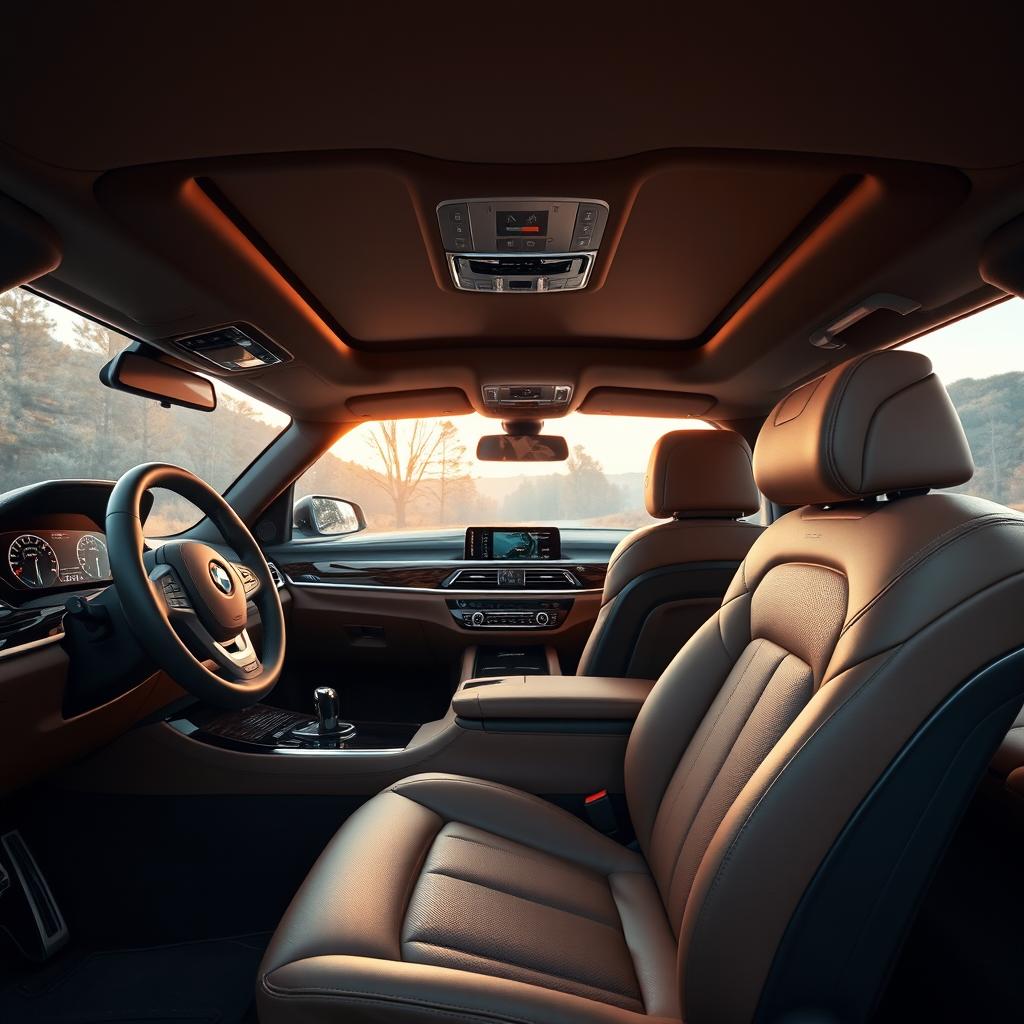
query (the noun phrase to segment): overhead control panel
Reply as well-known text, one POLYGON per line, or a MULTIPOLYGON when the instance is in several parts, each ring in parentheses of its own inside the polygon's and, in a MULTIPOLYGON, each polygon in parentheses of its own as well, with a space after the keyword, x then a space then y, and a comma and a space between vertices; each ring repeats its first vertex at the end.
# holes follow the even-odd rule
POLYGON ((609 208, 605 201, 590 199, 555 199, 520 197, 445 201, 436 207, 440 232, 454 284, 459 290, 498 293, 539 293, 582 289, 586 286, 607 223, 609 208))
POLYGON ((488 384, 481 387, 483 401, 488 410, 507 414, 518 413, 531 414, 539 410, 562 413, 568 406, 573 392, 573 385, 565 384, 488 384))

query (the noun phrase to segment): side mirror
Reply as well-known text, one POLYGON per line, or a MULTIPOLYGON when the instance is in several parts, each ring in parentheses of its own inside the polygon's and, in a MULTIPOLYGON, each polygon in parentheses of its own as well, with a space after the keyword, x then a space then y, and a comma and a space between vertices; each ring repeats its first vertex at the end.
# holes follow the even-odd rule
POLYGON ((200 375, 141 354, 133 347, 121 352, 100 370, 100 380, 107 387, 158 401, 166 407, 174 405, 211 413, 217 407, 217 397, 212 381, 200 375))
POLYGON ((481 461, 536 462, 550 462, 565 461, 568 457, 568 445, 565 437, 553 435, 512 434, 482 436, 478 443, 476 457, 481 461))
POLYGON ((353 502, 336 497, 312 495, 303 497, 295 503, 293 514, 293 525, 296 530, 307 536, 336 536, 354 533, 366 529, 367 524, 361 508, 353 502))

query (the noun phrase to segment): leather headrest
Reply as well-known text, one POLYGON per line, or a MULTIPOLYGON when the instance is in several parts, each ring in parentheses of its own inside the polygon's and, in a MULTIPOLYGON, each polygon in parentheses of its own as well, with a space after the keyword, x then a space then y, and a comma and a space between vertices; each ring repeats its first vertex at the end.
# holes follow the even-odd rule
POLYGON ((963 428, 943 385, 933 373, 930 360, 922 354, 897 350, 870 353, 847 362, 791 393, 777 405, 766 420, 754 449, 754 475, 761 492, 778 504, 789 506, 834 504, 900 491, 947 487, 963 483, 973 475, 974 466, 963 428))
POLYGON ((661 437, 652 450, 645 480, 645 502, 649 514, 657 519, 679 515, 743 516, 756 512, 760 505, 760 498, 752 476, 750 448, 740 434, 727 430, 676 430, 661 437))

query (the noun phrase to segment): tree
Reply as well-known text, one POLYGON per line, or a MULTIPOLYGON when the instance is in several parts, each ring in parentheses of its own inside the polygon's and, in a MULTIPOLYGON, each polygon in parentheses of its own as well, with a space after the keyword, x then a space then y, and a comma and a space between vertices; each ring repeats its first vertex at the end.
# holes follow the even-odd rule
POLYGON ((457 492, 466 490, 466 484, 472 484, 466 471, 465 458, 466 449, 459 439, 458 428, 448 419, 439 424, 439 439, 435 473, 438 480, 438 525, 445 525, 453 499, 457 496, 457 492))
POLYGON ((404 431, 397 420, 382 421, 374 425, 366 442, 380 463, 380 470, 368 478, 384 491, 393 504, 396 528, 406 527, 409 507, 434 464, 442 439, 441 424, 436 421, 416 419, 404 431))

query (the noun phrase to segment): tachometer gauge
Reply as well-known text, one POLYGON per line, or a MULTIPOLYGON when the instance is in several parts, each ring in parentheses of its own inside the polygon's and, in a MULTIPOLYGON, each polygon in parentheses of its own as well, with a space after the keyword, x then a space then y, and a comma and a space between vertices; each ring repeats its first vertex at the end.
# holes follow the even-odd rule
POLYGON ((80 568, 89 578, 98 580, 109 578, 110 570, 107 548, 103 540, 96 536, 90 535, 84 535, 77 542, 77 557, 80 568))
POLYGON ((54 586, 59 582, 59 569, 57 557, 52 547, 37 535, 26 534, 17 537, 10 545, 8 552, 8 560, 11 571, 16 579, 30 588, 44 588, 54 586))

